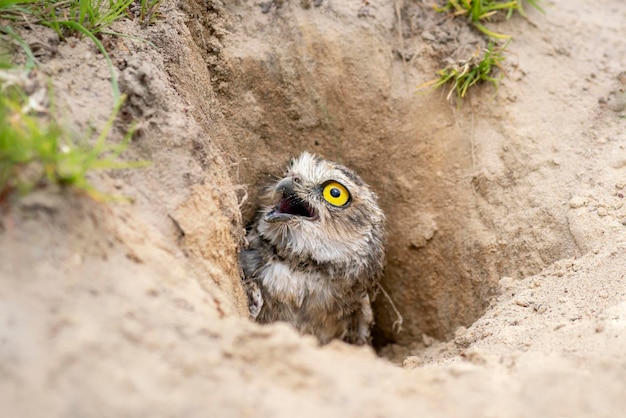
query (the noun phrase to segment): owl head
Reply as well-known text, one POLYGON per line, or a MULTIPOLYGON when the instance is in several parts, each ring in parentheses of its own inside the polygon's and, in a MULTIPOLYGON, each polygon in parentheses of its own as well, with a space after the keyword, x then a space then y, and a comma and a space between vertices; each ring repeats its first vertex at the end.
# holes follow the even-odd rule
POLYGON ((339 266, 351 265, 358 274, 363 274, 367 270, 376 269, 381 271, 384 260, 384 215, 377 203, 377 196, 355 172, 339 164, 324 160, 306 152, 291 161, 283 177, 269 187, 259 222, 259 231, 265 239, 269 240, 279 252, 290 257, 339 266))

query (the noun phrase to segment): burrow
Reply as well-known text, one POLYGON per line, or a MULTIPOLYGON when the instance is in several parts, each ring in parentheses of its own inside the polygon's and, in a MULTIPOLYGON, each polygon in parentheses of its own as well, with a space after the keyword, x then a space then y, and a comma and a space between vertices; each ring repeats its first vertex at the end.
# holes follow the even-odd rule
MULTIPOLYGON (((462 21, 442 24, 433 9, 415 1, 395 10, 391 1, 379 3, 376 16, 357 17, 361 8, 327 2, 318 8, 306 8, 292 2, 266 12, 254 2, 238 2, 225 6, 221 2, 196 0, 183 6, 189 38, 185 40, 203 68, 190 68, 172 61, 167 68, 180 94, 190 103, 196 119, 232 164, 231 176, 235 182, 246 186, 243 222, 250 220, 256 207, 258 192, 273 176, 281 172, 288 158, 307 150, 355 169, 377 193, 388 220, 387 268, 382 283, 390 297, 378 297, 374 304, 376 324, 374 332, 376 347, 390 343, 407 344, 422 340, 424 334, 443 340, 451 338, 458 326, 468 326, 485 311, 503 276, 524 277, 558 259, 574 255, 577 250, 567 239, 567 226, 553 219, 550 213, 538 212, 528 221, 507 218, 510 206, 524 190, 514 188, 523 166, 523 155, 513 152, 501 158, 506 167, 502 174, 490 175, 477 166, 473 138, 481 127, 472 125, 469 114, 484 111, 477 103, 494 93, 476 90, 474 102, 461 110, 448 102, 444 93, 416 94, 416 87, 433 75, 445 56, 453 57, 457 51, 474 49, 480 42, 462 21), (197 81, 200 72, 207 73, 211 86, 199 88, 197 81), (539 225, 547 234, 526 233, 539 225), (429 28, 435 40, 418 36, 429 28), (403 323, 398 333, 398 313, 403 323)), ((489 135, 497 135, 498 115, 486 113, 479 115, 491 127, 481 133, 489 142, 489 135)))

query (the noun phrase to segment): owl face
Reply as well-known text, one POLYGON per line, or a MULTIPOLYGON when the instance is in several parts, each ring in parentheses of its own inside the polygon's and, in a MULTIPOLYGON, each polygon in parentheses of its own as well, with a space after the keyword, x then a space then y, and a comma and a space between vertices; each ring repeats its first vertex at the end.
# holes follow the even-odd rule
POLYGON ((317 261, 324 262, 340 259, 351 259, 371 250, 372 241, 382 237, 384 217, 376 202, 376 196, 355 172, 341 165, 324 160, 306 152, 291 162, 283 178, 269 188, 259 227, 260 232, 279 249, 300 256, 313 258, 317 261))

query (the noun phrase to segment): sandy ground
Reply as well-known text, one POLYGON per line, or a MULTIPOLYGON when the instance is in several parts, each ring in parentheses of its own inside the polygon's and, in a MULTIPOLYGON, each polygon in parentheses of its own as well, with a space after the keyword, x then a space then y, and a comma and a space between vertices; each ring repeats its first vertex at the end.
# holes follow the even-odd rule
MULTIPOLYGON (((505 68, 507 74, 497 91, 488 85, 476 90, 460 108, 448 103, 443 92, 416 94, 415 86, 429 80, 448 58, 460 59, 485 43, 463 23, 434 13, 427 2, 383 0, 364 2, 324 1, 319 8, 292 1, 263 14, 259 3, 243 0, 226 4, 216 1, 164 2, 162 22, 143 30, 131 20, 117 23, 115 29, 151 42, 115 37, 106 39, 128 100, 112 140, 120 140, 131 119, 141 126, 124 158, 151 160, 149 168, 91 175, 92 181, 104 192, 132 197, 132 203, 97 202, 79 194, 50 187, 9 203, 3 210, 0 225, 0 400, 5 416, 172 416, 197 417, 368 416, 468 416, 473 417, 620 416, 626 408, 626 209, 623 198, 626 193, 626 4, 618 0, 545 2, 545 15, 530 9, 527 17, 492 24, 497 30, 513 35, 505 68), (306 149, 352 166, 376 189, 389 221, 388 266, 383 283, 403 318, 402 332, 394 332, 395 313, 385 298, 376 300, 377 350, 334 343, 321 347, 282 324, 261 327, 248 321, 235 257, 243 238, 242 228, 253 212, 259 187, 280 170, 287 158, 306 149)), ((78 132, 104 125, 112 106, 107 65, 88 40, 71 39, 41 53, 34 81, 43 85, 50 79, 70 127, 78 132)), ((49 31, 24 31, 27 41, 51 42, 49 31)))

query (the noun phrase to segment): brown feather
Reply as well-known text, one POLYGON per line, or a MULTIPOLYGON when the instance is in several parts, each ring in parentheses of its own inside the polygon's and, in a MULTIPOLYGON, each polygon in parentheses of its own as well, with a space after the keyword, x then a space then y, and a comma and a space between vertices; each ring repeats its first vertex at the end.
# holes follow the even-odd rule
POLYGON ((383 271, 385 238, 383 214, 377 203, 377 197, 356 173, 344 166, 321 159, 308 153, 304 153, 292 161, 284 177, 270 187, 258 215, 247 229, 248 247, 241 252, 240 259, 244 273, 244 285, 249 299, 251 316, 258 322, 286 321, 295 326, 301 333, 315 335, 323 345, 336 338, 355 344, 368 343, 373 319, 370 302, 383 271), (322 187, 330 181, 338 182, 350 192, 349 202, 341 207, 334 206, 323 198, 322 187))

